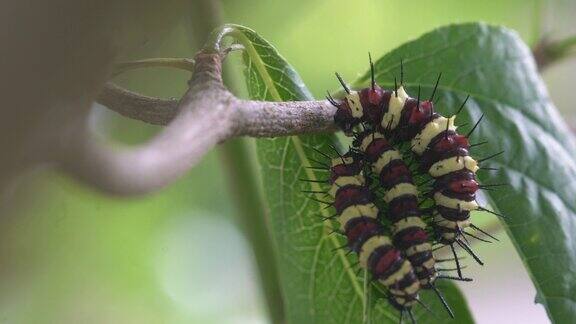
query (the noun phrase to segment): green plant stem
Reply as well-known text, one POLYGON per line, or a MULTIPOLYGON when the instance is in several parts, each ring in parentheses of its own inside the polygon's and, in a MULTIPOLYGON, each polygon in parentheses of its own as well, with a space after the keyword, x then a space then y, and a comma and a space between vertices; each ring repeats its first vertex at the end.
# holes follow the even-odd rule
MULTIPOLYGON (((254 156, 250 149, 250 143, 245 139, 235 139, 220 145, 218 149, 224 169, 227 174, 229 189, 238 211, 240 225, 250 243, 258 269, 261 284, 271 323, 285 323, 284 311, 274 245, 270 235, 268 215, 262 192, 261 183, 258 173, 254 156)), ((203 44, 212 31, 223 23, 219 2, 214 0, 202 0, 200 1, 193 1, 191 31, 196 44, 203 44)), ((228 87, 233 89, 238 87, 239 81, 237 77, 228 72, 232 69, 228 69, 224 76, 228 87)))

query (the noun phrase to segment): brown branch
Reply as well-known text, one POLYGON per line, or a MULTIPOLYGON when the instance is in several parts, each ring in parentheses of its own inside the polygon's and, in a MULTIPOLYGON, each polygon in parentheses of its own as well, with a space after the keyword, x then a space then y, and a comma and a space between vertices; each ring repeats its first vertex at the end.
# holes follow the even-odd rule
POLYGON ((188 90, 180 101, 158 99, 144 96, 108 84, 97 101, 127 117, 158 125, 167 125, 164 131, 147 143, 133 148, 114 149, 90 133, 83 137, 69 139, 73 144, 65 149, 61 160, 62 167, 77 177, 107 192, 122 195, 142 194, 156 190, 176 180, 199 161, 216 144, 236 136, 270 137, 331 131, 335 129, 333 118, 336 109, 326 101, 282 102, 265 102, 242 100, 235 97, 223 86, 221 76, 222 55, 202 52, 196 56, 196 62, 188 90))
MULTIPOLYGON (((271 137, 335 131, 335 126, 333 120, 335 109, 328 101, 300 101, 278 102, 239 100, 225 90, 230 111, 234 118, 235 130, 234 136, 271 137)), ((178 100, 162 99, 146 96, 121 88, 109 82, 104 88, 98 99, 99 103, 126 117, 157 125, 167 125, 178 113, 178 100)))
POLYGON ((101 104, 109 108, 126 117, 142 121, 156 125, 166 125, 176 116, 177 112, 178 100, 162 99, 152 97, 144 96, 117 86, 113 83, 109 83, 104 86, 97 100, 101 104))

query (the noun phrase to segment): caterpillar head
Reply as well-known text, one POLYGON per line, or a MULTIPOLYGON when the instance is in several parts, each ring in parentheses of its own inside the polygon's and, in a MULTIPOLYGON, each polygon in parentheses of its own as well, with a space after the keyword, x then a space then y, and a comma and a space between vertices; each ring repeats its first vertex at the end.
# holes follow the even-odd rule
POLYGON ((355 119, 352 115, 350 110, 344 102, 336 107, 338 108, 334 117, 335 125, 340 129, 347 135, 352 133, 353 127, 357 125, 360 121, 355 119))
POLYGON ((359 93, 355 91, 350 91, 340 102, 336 102, 333 98, 329 98, 330 101, 337 109, 336 113, 334 117, 335 123, 342 131, 348 135, 352 133, 352 129, 362 121, 364 116, 364 112, 359 93))

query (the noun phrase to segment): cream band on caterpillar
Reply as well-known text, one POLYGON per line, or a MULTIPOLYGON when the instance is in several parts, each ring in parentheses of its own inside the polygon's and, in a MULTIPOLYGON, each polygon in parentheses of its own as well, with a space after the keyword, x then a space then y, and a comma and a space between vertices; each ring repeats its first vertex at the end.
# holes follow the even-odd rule
POLYGON ((447 118, 440 116, 426 124, 425 128, 412 139, 412 149, 416 154, 421 155, 426 149, 434 137, 447 130, 451 131, 455 131, 457 127, 454 126, 455 116, 447 118))
POLYGON ((413 270, 412 266, 409 261, 405 260, 404 260, 402 265, 401 268, 386 278, 380 279, 379 281, 383 284, 387 286, 390 286, 396 282, 400 281, 407 274, 413 270))
POLYGON ((431 259, 427 260, 424 264, 423 262, 422 268, 429 269, 435 266, 435 261, 434 259, 431 259))
POLYGON ((413 294, 419 291, 421 287, 418 281, 415 281, 409 286, 404 289, 405 290, 390 289, 391 294, 402 295, 406 292, 410 294, 413 294))
POLYGON ((363 109, 360 101, 360 97, 358 92, 356 91, 352 91, 351 93, 345 96, 345 100, 347 101, 351 111, 354 118, 359 118, 363 117, 363 109))
POLYGON ((475 200, 471 201, 467 201, 459 199, 453 198, 448 197, 439 192, 434 194, 434 200, 436 203, 438 205, 449 208, 458 210, 459 211, 468 211, 477 210, 479 206, 475 200))
POLYGON ((379 174, 382 170, 385 167, 391 162, 395 160, 399 160, 403 158, 402 157, 400 153, 396 150, 389 150, 380 156, 380 157, 377 161, 377 162, 372 165, 372 170, 377 173, 379 174))
POLYGON ((360 175, 356 175, 352 176, 348 176, 338 177, 332 185, 328 193, 334 198, 338 189, 347 185, 354 185, 361 186, 365 185, 365 180, 364 176, 360 175))
POLYGON ((446 219, 439 214, 435 214, 434 218, 434 222, 439 226, 452 230, 461 230, 470 226, 470 220, 458 221, 451 221, 446 219))
POLYGON ((425 222, 418 216, 411 216, 413 217, 409 217, 403 218, 391 225, 391 230, 393 234, 395 234, 405 229, 412 227, 419 227, 425 229, 427 226, 425 222))
POLYGON ((383 198, 383 200, 387 203, 398 197, 405 195, 412 195, 417 196, 418 194, 418 190, 416 186, 410 183, 399 183, 386 192, 383 198))
POLYGON ((392 130, 396 128, 399 124, 403 108, 406 101, 409 97, 405 90, 403 86, 400 86, 390 97, 388 105, 388 111, 384 115, 380 126, 384 129, 388 130, 392 130))
POLYGON ((460 170, 465 169, 472 171, 474 174, 479 170, 478 163, 476 160, 469 156, 456 156, 454 157, 448 158, 437 162, 432 165, 429 170, 429 175, 435 178, 460 170))
POLYGON ((344 157, 340 157, 334 158, 331 160, 331 167, 334 167, 341 164, 350 165, 354 163, 355 162, 353 157, 345 156, 344 157))
POLYGON ((371 142, 377 139, 385 138, 385 136, 379 132, 372 132, 371 135, 365 137, 362 141, 360 145, 360 149, 364 152, 365 152, 371 142))
POLYGON ((417 245, 406 250, 406 254, 409 256, 417 253, 426 251, 431 249, 432 247, 433 246, 429 243, 423 243, 418 245, 417 245))
POLYGON ((360 265, 364 268, 366 268, 368 259, 375 249, 381 246, 391 245, 392 244, 390 240, 387 236, 377 235, 378 236, 373 236, 369 239, 362 245, 361 250, 359 255, 359 259, 360 265))
POLYGON ((351 220, 355 218, 362 217, 367 217, 377 219, 379 211, 377 207, 372 203, 364 205, 353 205, 346 208, 341 214, 338 219, 341 227, 341 230, 344 231, 347 223, 351 220))

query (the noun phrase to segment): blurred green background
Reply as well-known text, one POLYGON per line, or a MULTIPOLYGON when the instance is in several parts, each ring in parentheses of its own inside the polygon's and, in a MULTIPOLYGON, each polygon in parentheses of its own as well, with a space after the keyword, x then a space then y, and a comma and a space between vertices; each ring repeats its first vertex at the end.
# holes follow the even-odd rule
MULTIPOLYGON (((0 323, 267 323, 250 250, 236 223, 235 207, 228 191, 218 152, 214 150, 184 178, 160 192, 141 198, 123 199, 107 197, 50 170, 36 170, 19 179, 2 198, 2 219, 0 241, 0 323)), ((504 25, 516 30, 529 45, 542 33, 557 37, 576 33, 576 25, 573 21, 576 5, 573 1, 423 1, 365 0, 281 1, 229 0, 222 3, 225 21, 249 26, 272 43, 295 67, 314 94, 320 96, 337 85, 332 73, 337 70, 350 81, 367 69, 367 51, 377 57, 402 43, 438 26, 456 22, 481 21, 504 25)), ((503 241, 495 245, 479 244, 476 248, 488 265, 482 268, 474 267, 467 269, 476 282, 462 286, 478 323, 503 323, 513 320, 525 323, 547 323, 543 307, 534 304, 535 291, 512 246, 493 219, 489 226, 503 241)), ((115 79, 119 84, 146 94, 165 97, 179 97, 184 91, 188 74, 159 68, 127 73, 115 79)), ((194 52, 190 23, 186 16, 166 34, 148 43, 124 59, 155 57, 191 57, 194 52)), ((101 107, 95 107, 91 122, 100 133, 126 143, 138 143, 153 135, 158 128, 123 118, 101 107)), ((561 62, 543 73, 554 101, 569 121, 576 121, 573 105, 576 94, 572 92, 576 61, 561 62)))

